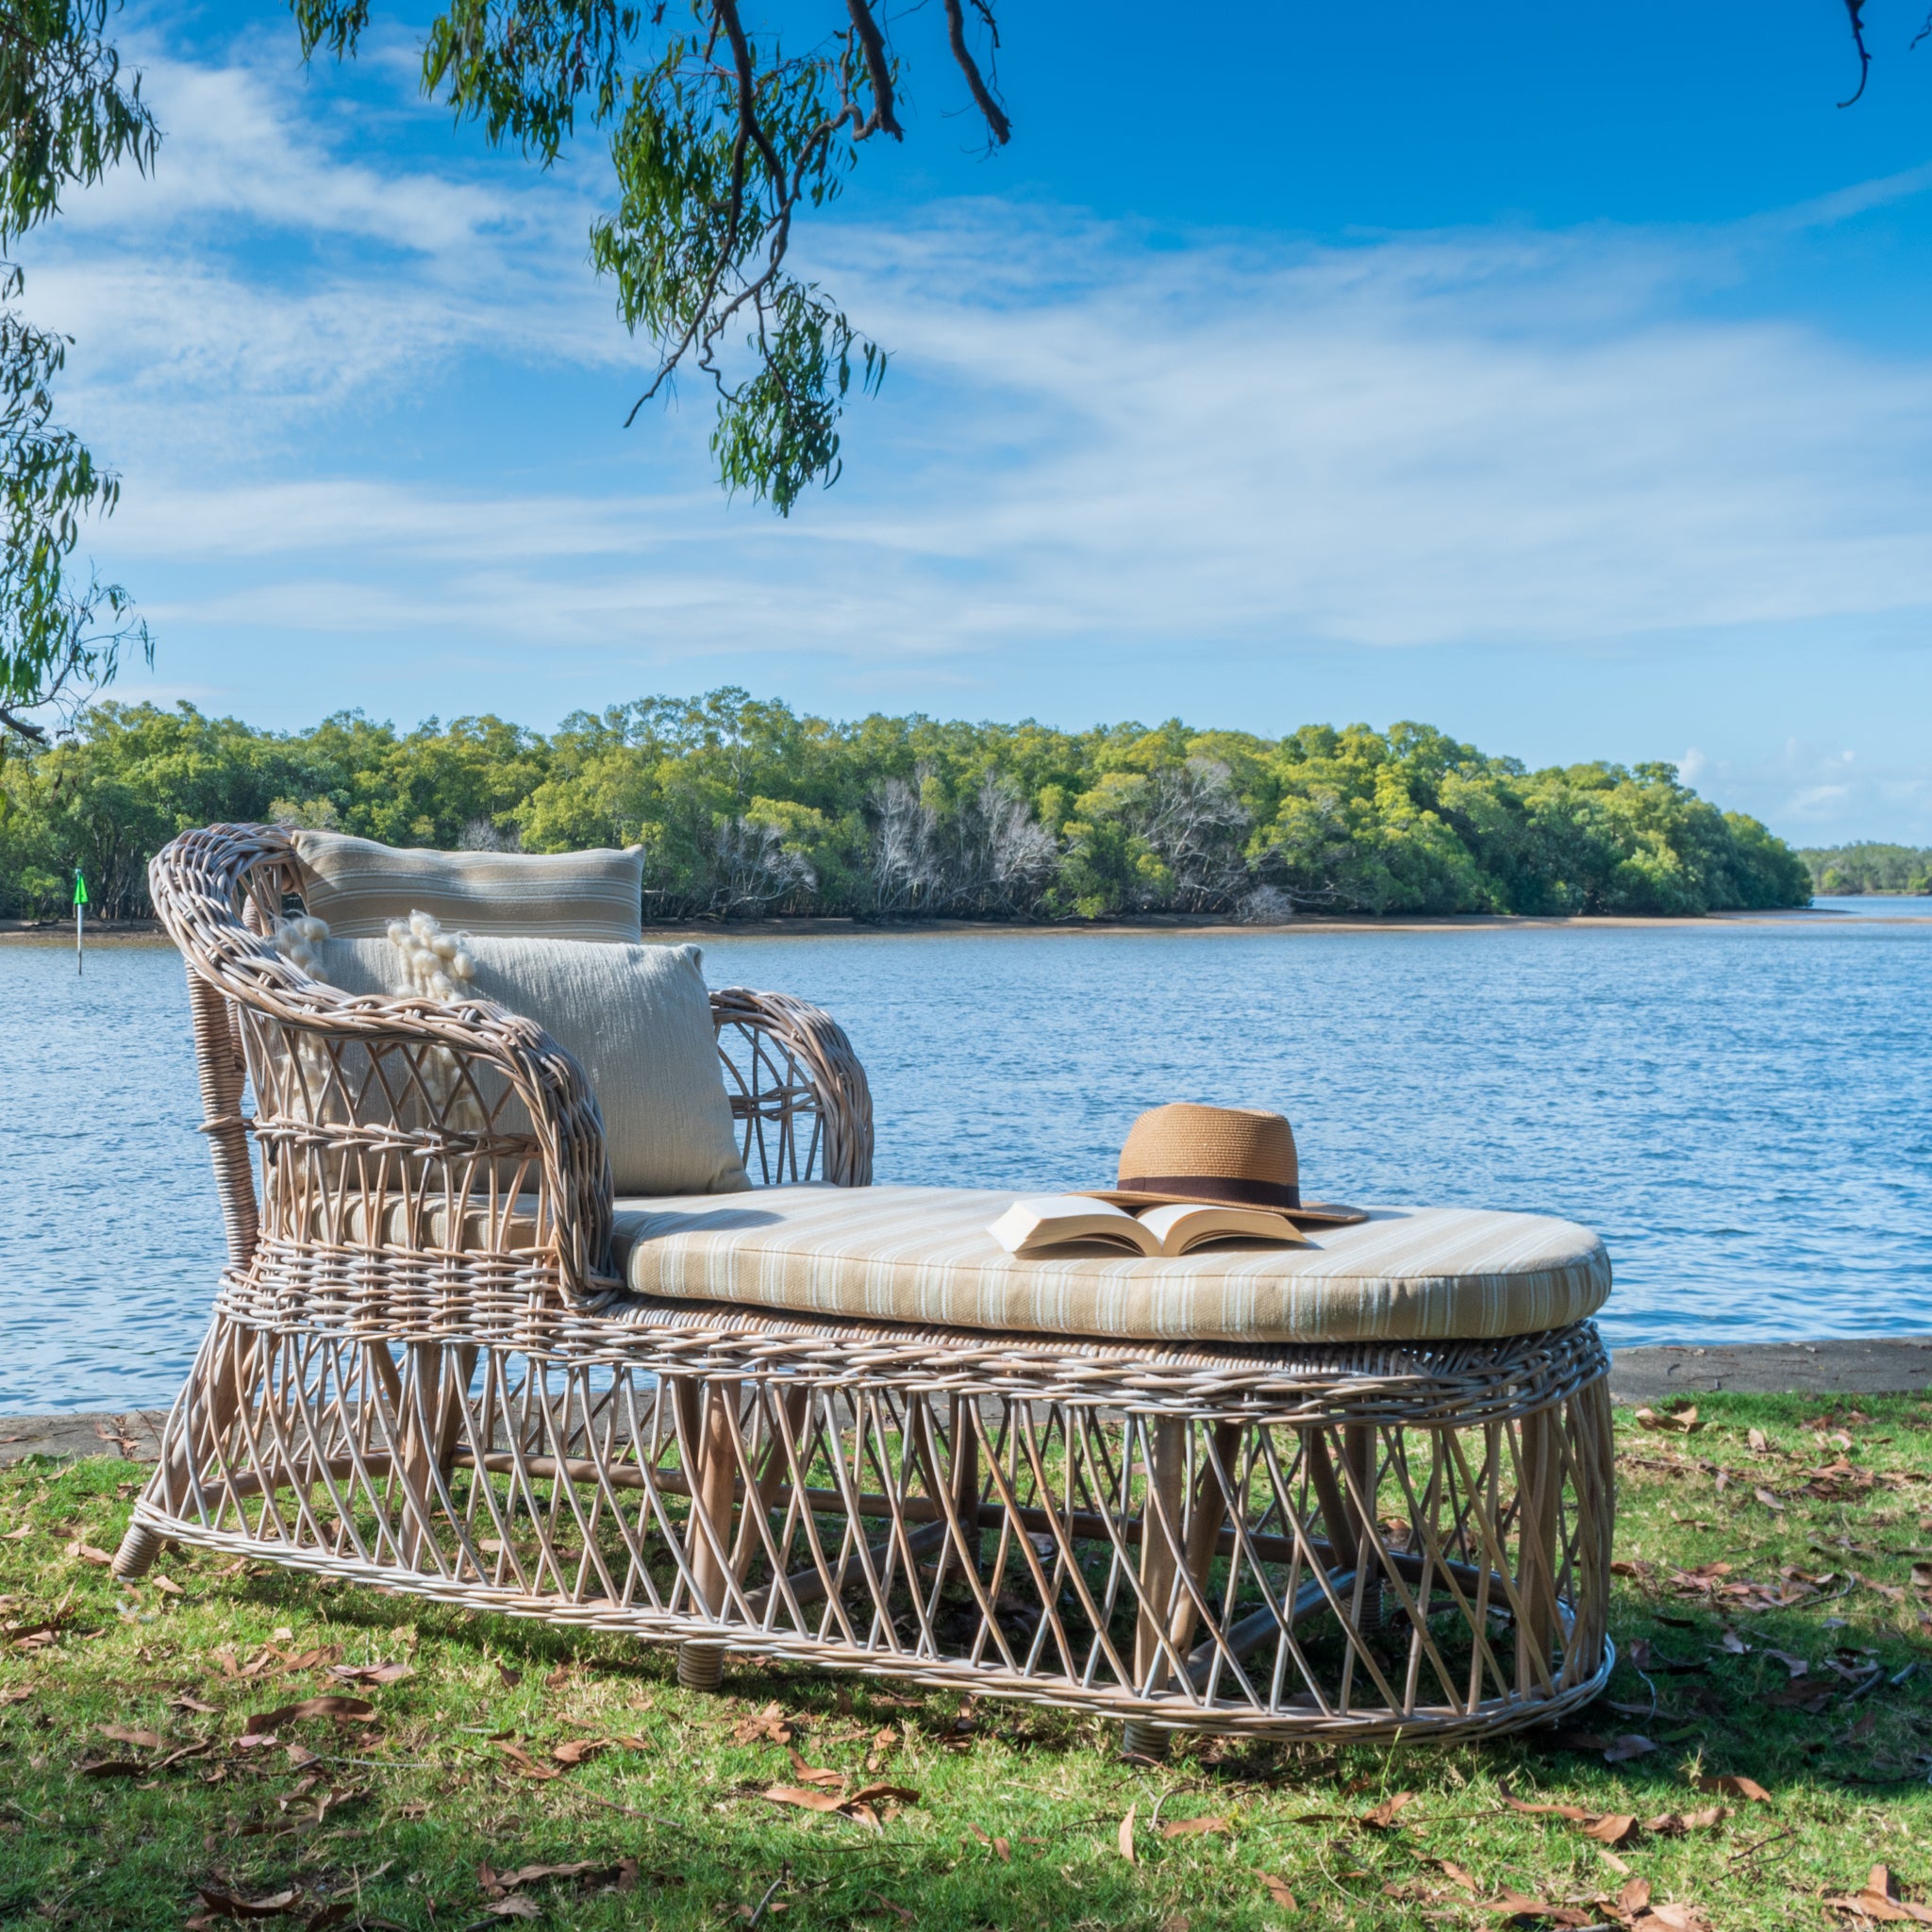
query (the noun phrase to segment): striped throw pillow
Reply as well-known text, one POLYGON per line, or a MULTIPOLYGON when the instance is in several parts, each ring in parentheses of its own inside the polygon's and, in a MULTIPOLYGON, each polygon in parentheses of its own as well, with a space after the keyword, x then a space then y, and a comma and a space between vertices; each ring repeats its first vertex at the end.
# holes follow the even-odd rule
POLYGON ((325 831, 299 828, 292 835, 307 909, 338 939, 382 938, 390 922, 420 910, 431 914, 447 928, 491 936, 516 936, 634 944, 641 940, 641 846, 541 855, 393 848, 369 840, 325 831))

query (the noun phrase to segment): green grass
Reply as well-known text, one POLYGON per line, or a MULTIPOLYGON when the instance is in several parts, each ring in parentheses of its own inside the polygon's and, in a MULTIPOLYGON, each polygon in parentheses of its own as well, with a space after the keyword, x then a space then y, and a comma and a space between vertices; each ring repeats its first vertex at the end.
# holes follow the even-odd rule
POLYGON ((1114 1725, 753 1661, 732 1664, 717 1699, 678 1691, 664 1650, 463 1612, 176 1550, 158 1566, 181 1591, 121 1586, 70 1544, 114 1548, 142 1472, 110 1459, 0 1472, 0 1927, 177 1928, 210 1910, 198 1890, 256 1900, 296 1892, 287 1914, 257 1923, 448 1928, 525 1923, 491 1912, 502 1904, 557 1928, 745 1926, 787 1927, 958 1928, 1482 1927, 1504 1924, 1511 1892, 1603 1924, 1629 1878, 1647 1879, 1667 1925, 1727 1932, 1840 1924, 1823 1898, 1858 1890, 1874 1862, 1891 1867, 1909 1899, 1932 1895, 1932 1591, 1913 1584, 1913 1562, 1932 1563, 1932 1403, 1898 1397, 1829 1406, 1855 1448, 1814 1440, 1818 1401, 1719 1396, 1691 1436, 1645 1432, 1619 1414, 1621 1564, 1611 1622, 1623 1657, 1607 1695, 1579 1724, 1605 1739, 1640 1733, 1657 1747, 1612 1766, 1571 1731, 1466 1748, 1328 1751, 1188 1740, 1163 1767, 1124 1764, 1114 1725), (786 1747, 746 1722, 775 1703, 805 1765, 918 1792, 869 1824, 771 1803, 767 1789, 804 1782, 786 1747), (1638 1828, 1609 1856, 1574 1823, 1509 1809, 1504 1795, 1645 1820, 1723 1804, 1721 1821, 1680 1836, 1638 1828), (275 1743, 240 1747, 248 1717, 327 1693, 369 1700, 374 1722, 324 1715, 276 1724, 275 1743), (588 1861, 588 1874, 530 1880, 493 1899, 478 1872, 588 1861), (528 1776, 504 1744, 548 1767, 559 1744, 618 1740, 552 1778, 528 1776), (328 1662, 411 1666, 389 1684, 342 1683, 328 1662), (1704 1792, 1699 1776, 1754 1778, 1769 1804, 1704 1792), (242 1667, 272 1648, 269 1672, 239 1680, 224 1671, 223 1649, 242 1667), (1225 1828, 1168 1839, 1158 1827, 1200 1817, 1225 1828), (1405 1790, 1390 1829, 1357 1822, 1405 1790), (158 1734, 159 1745, 108 1740, 104 1724, 158 1734), (1132 1807, 1136 1862, 1122 1857, 1120 1826, 1132 1807), (1630 1661, 1639 1640, 1650 1645, 1647 1680, 1630 1661))

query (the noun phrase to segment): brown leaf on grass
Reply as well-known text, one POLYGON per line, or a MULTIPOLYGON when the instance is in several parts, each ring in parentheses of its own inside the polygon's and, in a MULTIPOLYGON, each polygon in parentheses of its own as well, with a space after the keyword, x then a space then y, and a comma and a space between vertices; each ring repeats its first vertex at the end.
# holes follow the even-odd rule
POLYGON ((344 1683, 363 1683, 380 1685, 393 1684, 415 1674, 413 1666, 406 1662, 385 1662, 380 1664, 359 1665, 330 1664, 326 1667, 328 1674, 344 1683))
POLYGON ((1232 1821, 1226 1817, 1218 1815, 1205 1815, 1199 1817, 1165 1824, 1159 1827, 1160 1835, 1165 1840, 1192 1836, 1232 1833, 1232 1821))
POLYGON ((1630 1878, 1623 1888, 1610 1909, 1616 1917, 1626 1920, 1633 1919, 1646 1911, 1650 1903, 1652 1889, 1648 1879, 1640 1876, 1630 1878))
POLYGON ((1386 1799, 1368 1813, 1363 1814, 1359 1821, 1362 1825, 1372 1830, 1384 1831, 1394 1829, 1398 1813, 1413 1799, 1414 1793, 1410 1791, 1401 1791, 1386 1799))
POLYGON ((510 1740, 496 1739, 495 1743, 498 1751, 510 1759, 525 1775, 546 1781, 558 1777, 563 1774, 552 1766, 538 1763, 524 1748, 510 1740))
POLYGON ((1634 1922, 1633 1932, 1709 1932, 1709 1922, 1696 1907, 1687 1904, 1674 1902, 1654 1907, 1634 1922))
POLYGON ((1733 1797, 1752 1802, 1768 1804, 1774 1802, 1772 1795, 1759 1784, 1749 1776, 1729 1774, 1704 1774, 1693 1780, 1699 1790, 1715 1794, 1733 1797))
POLYGON ((351 1722, 373 1717, 376 1707, 363 1699, 334 1694, 308 1699, 266 1712, 251 1715, 246 1722, 246 1730, 252 1734, 267 1734, 287 1724, 326 1717, 341 1722, 351 1722))
POLYGON ((271 1895, 253 1899, 219 1888, 201 1886, 196 1892, 208 1918, 238 1920, 266 1919, 285 1915, 297 1906, 302 1894, 299 1889, 291 1889, 271 1895))
POLYGON ((1117 1844, 1120 1855, 1129 1864, 1138 1863, 1136 1855, 1134 1826, 1137 1808, 1137 1804, 1131 1804, 1122 1822, 1117 1834, 1117 1844))
POLYGON ((1641 1428, 1652 1432, 1688 1434, 1696 1432, 1702 1426, 1694 1405, 1679 1410, 1660 1412, 1643 1407, 1635 1411, 1634 1419, 1641 1428))
POLYGON ((808 1766, 795 1747, 787 1745, 787 1750, 794 1769, 794 1774, 803 1784, 826 1788, 844 1788, 849 1781, 845 1774, 827 1768, 816 1768, 808 1766))
POLYGON ((1002 1863, 1011 1863, 1011 1851, 1009 1840, 1003 1836, 995 1836, 991 1842, 991 1848, 1002 1863))
POLYGON ((150 1767, 144 1759, 83 1759, 75 1766, 81 1777, 100 1778, 145 1775, 150 1767))
POLYGON ((1786 1507, 1783 1501, 1774 1492, 1768 1489, 1760 1486, 1754 1489, 1754 1496, 1758 1503, 1775 1512, 1782 1512, 1786 1507))
POLYGON ((518 1888, 546 1879, 577 1879, 592 1874, 614 1874, 616 1867, 593 1859, 561 1865, 533 1864, 499 1874, 486 1860, 478 1864, 477 1876, 479 1886, 488 1896, 500 1897, 518 1888))
POLYGON ((1583 1835, 1605 1846, 1615 1848, 1624 1844, 1636 1831, 1638 1821, 1633 1814, 1606 1814, 1582 1826, 1583 1835))
POLYGON ((522 1893, 514 1893, 484 1907, 489 1916, 506 1919, 537 1919, 542 1915, 542 1908, 536 1901, 522 1893))
POLYGON ((1557 1816, 1570 1822, 1581 1824, 1587 1822, 1594 1815, 1583 1807, 1564 1803, 1538 1804, 1517 1799, 1506 1786, 1499 1785, 1499 1793, 1507 1808, 1522 1814, 1557 1816))
POLYGON ((1932 1590, 1932 1563, 1919 1561, 1911 1564, 1910 1578, 1913 1587, 1923 1590, 1932 1590))
POLYGON ((171 1708, 205 1714, 215 1714, 218 1708, 183 1690, 169 1701, 171 1708))
POLYGON ((149 1729, 115 1724, 99 1726, 101 1735, 108 1740, 150 1750, 160 1749, 167 1741, 160 1734, 149 1729))
POLYGON ((867 1772, 874 1774, 882 1770, 886 1761, 903 1741, 901 1731, 891 1725, 878 1729, 874 1738, 865 1761, 867 1772))
POLYGON ((769 1788, 762 1795, 772 1802, 816 1812, 838 1813, 877 1829, 879 1823, 874 1807, 881 1803, 919 1803, 920 1793, 908 1788, 886 1785, 871 1785, 843 1797, 810 1788, 780 1785, 769 1788))
POLYGON ((567 1662, 558 1667, 543 1679, 544 1688, 555 1690, 567 1688, 572 1680, 574 1673, 574 1665, 567 1662))
POLYGON ((1760 1654, 1786 1666, 1790 1678, 1794 1679, 1807 1675, 1810 1668, 1808 1660, 1790 1653, 1774 1649, 1766 1649, 1760 1654))
POLYGON ((1643 1830, 1654 1836, 1672 1837, 1684 1835, 1690 1831, 1712 1828, 1728 1814, 1724 1807, 1711 1807, 1689 1811, 1665 1813, 1643 1821, 1643 1830))
POLYGON ((1463 1868, 1449 1859, 1435 1858, 1427 1861, 1437 1867, 1451 1883, 1457 1886, 1473 1897, 1478 1894, 1480 1888, 1474 1876, 1463 1868))
POLYGON ((1764 1431, 1754 1426, 1747 1431, 1748 1446, 1754 1454, 1765 1454, 1770 1450, 1770 1442, 1764 1431))
POLYGON ((1826 1897, 1822 1901, 1825 1907, 1865 1919, 1885 1923, 1910 1922, 1932 1924, 1932 1907, 1901 1899, 1894 1877, 1887 1866, 1875 1863, 1870 1870, 1866 1885, 1858 1893, 1842 1897, 1826 1897))
POLYGON ((0 1541, 18 1541, 25 1540, 31 1533, 31 1524, 23 1523, 14 1529, 0 1537, 0 1541))
POLYGON ((77 1539, 65 1545, 64 1554, 69 1557, 102 1566, 111 1565, 113 1559, 111 1555, 81 1540, 77 1539))
POLYGON ((1273 1902, 1286 1910, 1292 1912, 1299 1910, 1298 1903, 1292 1891, 1285 1881, 1277 1876, 1264 1873, 1259 1874, 1264 1889, 1273 1902))
POLYGON ((758 1714, 744 1718, 735 1724, 732 1733, 732 1741, 741 1744, 765 1740, 783 1745, 791 1745, 795 1735, 794 1722, 783 1716, 779 1703, 773 1702, 758 1714))
POLYGON ((154 1573, 146 1580, 151 1587, 166 1595, 181 1596, 185 1595, 183 1588, 160 1573, 154 1573))
POLYGON ((874 1904, 881 1909, 891 1914, 902 1924, 912 1924, 915 1921, 915 1913, 891 1901, 874 1891, 868 1895, 874 1904))
POLYGON ((1485 1905, 1483 1909, 1506 1921, 1532 1923, 1541 1921, 1562 1927, 1579 1927, 1594 1923, 1592 1914, 1508 1890, 1485 1905))
POLYGON ((553 1760, 567 1767, 582 1763, 609 1746, 612 1740, 599 1738, 568 1740, 553 1748, 550 1754, 553 1760))
POLYGON ((523 1680, 523 1673, 512 1668, 499 1659, 495 1666, 502 1682, 507 1689, 515 1689, 523 1680))
POLYGON ((25 1685, 0 1691, 0 1707, 25 1701, 35 1695, 37 1687, 30 1685, 25 1685))

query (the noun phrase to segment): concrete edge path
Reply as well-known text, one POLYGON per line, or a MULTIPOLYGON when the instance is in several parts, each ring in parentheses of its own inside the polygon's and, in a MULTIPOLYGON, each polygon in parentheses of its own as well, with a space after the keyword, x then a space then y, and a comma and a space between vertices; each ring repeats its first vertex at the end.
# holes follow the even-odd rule
MULTIPOLYGON (((1714 1391, 1857 1396, 1932 1391, 1932 1335, 1792 1342, 1655 1346, 1615 1351, 1610 1379, 1613 1398, 1626 1405, 1714 1391)), ((79 1413, 0 1418, 0 1466, 38 1454, 64 1460, 108 1452, 144 1462, 155 1461, 166 1410, 153 1409, 112 1414, 79 1413)))

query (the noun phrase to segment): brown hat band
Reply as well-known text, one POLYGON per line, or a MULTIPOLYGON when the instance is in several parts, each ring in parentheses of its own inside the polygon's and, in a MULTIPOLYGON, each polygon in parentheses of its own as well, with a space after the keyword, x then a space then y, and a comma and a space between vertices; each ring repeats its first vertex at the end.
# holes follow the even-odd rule
POLYGON ((1298 1208, 1301 1204, 1298 1185, 1239 1177, 1206 1175, 1156 1176, 1122 1176, 1117 1183, 1118 1192, 1174 1194, 1208 1201, 1281 1209, 1298 1208))

